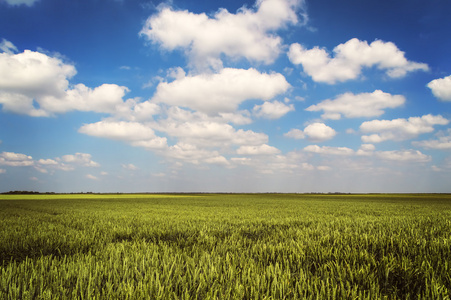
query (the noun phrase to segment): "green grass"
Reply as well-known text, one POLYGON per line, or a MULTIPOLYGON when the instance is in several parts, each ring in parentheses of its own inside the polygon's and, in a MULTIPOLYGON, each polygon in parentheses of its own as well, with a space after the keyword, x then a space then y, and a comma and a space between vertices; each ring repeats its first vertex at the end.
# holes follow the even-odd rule
POLYGON ((451 195, 437 194, 381 195, 212 194, 186 195, 94 195, 0 195, 0 299, 451 299, 451 195))

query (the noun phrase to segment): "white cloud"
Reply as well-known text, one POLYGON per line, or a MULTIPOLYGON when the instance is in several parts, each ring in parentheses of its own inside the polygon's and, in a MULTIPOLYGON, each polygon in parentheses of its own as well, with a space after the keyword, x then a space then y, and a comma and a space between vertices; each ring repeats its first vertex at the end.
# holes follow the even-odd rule
POLYGON ((40 0, 5 0, 6 2, 7 3, 12 6, 17 6, 22 5, 22 4, 30 7, 31 6, 35 3, 39 1, 40 0))
POLYGON ((405 76, 407 72, 419 70, 427 71, 428 67, 426 64, 409 61, 404 57, 404 52, 400 51, 394 43, 377 40, 370 44, 366 41, 361 41, 355 38, 337 46, 333 50, 335 55, 332 59, 326 50, 318 47, 308 50, 298 43, 291 44, 288 54, 289 59, 292 63, 297 65, 301 64, 305 72, 316 82, 324 82, 330 84, 355 79, 360 75, 363 67, 370 67, 377 66, 378 69, 385 70, 387 75, 392 78, 397 78, 405 76))
POLYGON ((91 154, 85 153, 74 153, 76 154, 66 155, 62 156, 60 160, 66 163, 83 166, 90 167, 99 167, 100 165, 96 162, 91 160, 91 154))
POLYGON ((309 145, 304 148, 304 151, 314 153, 326 155, 332 155, 347 156, 355 154, 353 153, 355 152, 351 149, 346 147, 337 147, 323 146, 321 147, 317 145, 309 145))
POLYGON ((253 107, 254 114, 258 117, 269 119, 278 119, 280 118, 289 112, 295 110, 294 105, 290 104, 291 105, 287 105, 281 102, 277 101, 272 101, 274 102, 266 102, 261 105, 257 105, 253 107))
POLYGON ((304 129, 304 133, 310 141, 323 141, 328 140, 332 138, 336 135, 336 133, 334 129, 328 126, 323 123, 314 123, 309 125, 304 129))
POLYGON ((30 166, 34 165, 34 161, 33 161, 32 157, 24 154, 11 152, 4 152, 0 153, 0 165, 10 166, 15 167, 30 166))
POLYGON ((316 142, 320 142, 328 140, 332 138, 336 135, 336 131, 332 128, 328 126, 323 123, 314 123, 307 126, 303 131, 298 129, 292 129, 288 132, 284 134, 284 136, 297 139, 302 139, 306 138, 311 141, 316 142))
MULTIPOLYGON (((70 86, 69 81, 77 72, 73 65, 65 63, 57 56, 53 57, 37 52, 26 50, 21 53, 15 54, 11 52, 0 53, 0 95, 0 102, 4 111, 38 117, 49 116, 74 110, 85 111, 92 111, 102 113, 113 113, 117 110, 126 109, 126 104, 122 99, 128 90, 126 87, 110 84, 104 84, 93 89, 81 84, 70 86)), ((11 49, 13 44, 7 46, 11 49)))
POLYGON ((328 119, 339 119, 343 116, 347 118, 370 117, 375 117, 383 114, 385 108, 394 108, 403 105, 405 101, 404 95, 393 95, 377 90, 372 93, 363 93, 359 94, 347 93, 338 96, 333 100, 328 99, 307 108, 306 111, 325 111, 321 118, 328 119))
POLYGON ((375 134, 362 136, 362 141, 366 143, 376 143, 388 140, 392 140, 399 141, 414 138, 421 134, 432 132, 434 129, 433 125, 445 125, 449 123, 449 121, 440 115, 435 116, 430 114, 419 117, 411 117, 407 119, 402 118, 391 120, 378 120, 368 121, 361 124, 360 129, 362 132, 367 133, 375 132, 375 134))
POLYGON ((99 180, 99 178, 91 174, 87 174, 85 177, 88 179, 93 180, 99 180))
POLYGON ((413 145, 421 147, 428 149, 451 150, 451 129, 448 129, 446 134, 443 132, 439 132, 437 135, 438 139, 432 140, 416 141, 412 142, 413 145))
POLYGON ((106 138, 114 140, 127 141, 132 141, 147 140, 155 138, 155 134, 153 130, 149 127, 141 123, 136 122, 114 121, 100 121, 100 122, 88 124, 83 125, 79 130, 80 133, 82 133, 93 136, 106 138))
POLYGON ((225 157, 221 156, 218 151, 212 151, 204 149, 199 148, 195 145, 180 142, 175 145, 169 147, 165 151, 160 153, 170 159, 173 159, 197 165, 203 162, 210 164, 227 164, 225 157))
POLYGON ((191 121, 179 122, 172 120, 168 120, 160 123, 159 130, 179 139, 183 143, 195 145, 203 147, 226 147, 232 145, 256 145, 264 143, 269 139, 265 133, 257 133, 250 130, 246 131, 242 129, 237 130, 228 124, 209 121, 191 121))
MULTIPOLYGON (((299 22, 296 10, 304 5, 302 0, 258 0, 256 4, 256 11, 243 7, 235 14, 231 14, 225 9, 220 9, 211 18, 204 13, 198 14, 186 11, 177 11, 167 6, 161 6, 158 14, 150 16, 142 29, 140 34, 148 38, 151 42, 160 44, 162 49, 172 51, 178 49, 184 50, 188 57, 191 65, 201 69, 209 68, 218 69, 222 67, 221 55, 234 59, 245 58, 251 61, 262 62, 266 64, 272 63, 278 56, 282 50, 282 39, 274 33, 289 24, 295 24, 299 22)), ((304 20, 307 15, 303 14, 304 20)))
POLYGON ((305 137, 304 131, 299 129, 291 129, 290 131, 284 134, 284 136, 291 138, 298 139, 304 139, 305 137))
POLYGON ((175 106, 185 107, 212 115, 220 113, 230 113, 236 111, 239 105, 244 101, 254 99, 269 100, 277 95, 285 92, 290 86, 283 75, 277 73, 265 74, 251 68, 247 70, 241 69, 226 68, 215 74, 202 74, 194 76, 188 76, 174 80, 173 82, 161 82, 157 87, 156 92, 152 99, 152 102, 159 103, 164 103, 175 106))
POLYGON ((446 77, 438 79, 433 80, 426 85, 431 89, 431 90, 434 96, 441 100, 446 101, 451 101, 451 75, 446 77))
POLYGON ((280 150, 274 147, 270 146, 266 144, 261 144, 263 145, 253 146, 242 146, 237 149, 237 154, 242 155, 274 155, 280 153, 280 150))
POLYGON ((2 41, 0 44, 0 50, 8 54, 13 54, 17 52, 18 52, 18 50, 16 46, 11 42, 5 39, 2 39, 2 41))
POLYGON ((381 158, 382 159, 391 161, 408 162, 426 162, 431 161, 431 157, 420 152, 421 151, 415 150, 397 150, 393 151, 380 151, 375 153, 377 157, 381 158))
POLYGON ((124 169, 131 170, 131 171, 138 170, 138 167, 133 164, 129 163, 131 164, 123 164, 121 165, 124 169))

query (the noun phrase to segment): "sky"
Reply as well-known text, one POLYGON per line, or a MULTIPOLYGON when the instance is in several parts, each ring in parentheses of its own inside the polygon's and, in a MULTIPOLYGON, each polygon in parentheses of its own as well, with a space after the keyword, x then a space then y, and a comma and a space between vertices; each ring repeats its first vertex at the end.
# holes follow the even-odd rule
POLYGON ((451 18, 451 2, 447 0, 279 0, 235 1, 175 0, 164 2, 140 0, 0 0, 0 192, 19 190, 50 192, 348 192, 356 193, 451 192, 451 18))

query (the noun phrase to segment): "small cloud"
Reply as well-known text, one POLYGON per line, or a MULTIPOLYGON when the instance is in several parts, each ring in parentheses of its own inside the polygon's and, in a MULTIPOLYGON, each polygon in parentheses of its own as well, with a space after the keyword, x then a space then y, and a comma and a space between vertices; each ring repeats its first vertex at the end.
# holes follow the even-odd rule
POLYGON ((118 69, 125 70, 131 70, 131 67, 129 66, 122 66, 118 69))
POLYGON ((18 52, 18 50, 16 46, 11 42, 5 39, 2 39, 2 41, 0 44, 0 50, 4 52, 5 53, 9 54, 13 54, 17 52, 18 52))
POLYGON ((26 5, 26 6, 30 7, 36 2, 40 0, 6 0, 6 4, 7 3, 12 6, 26 5))
POLYGON ((38 181, 40 180, 36 177, 30 177, 30 180, 33 181, 38 181))
POLYGON ((6 173, 6 170, 4 169, 0 169, 0 174, 2 174, 6 173))
POLYGON ((288 132, 284 134, 284 136, 297 139, 302 139, 306 138, 311 141, 316 142, 320 142, 325 141, 331 139, 336 135, 336 131, 332 128, 328 126, 323 123, 314 123, 307 126, 303 131, 299 129, 292 129, 288 132))
POLYGON ((93 180, 97 180, 99 179, 95 176, 91 174, 87 174, 85 177, 88 179, 93 180))
POLYGON ((109 175, 109 173, 104 171, 103 170, 100 174, 103 176, 109 175))
POLYGON ((133 164, 129 163, 131 164, 124 164, 120 165, 125 169, 134 171, 132 170, 138 170, 138 167, 133 164))
POLYGON ((451 75, 446 77, 438 79, 433 80, 427 84, 427 87, 430 88, 434 96, 439 99, 443 101, 451 101, 451 75))

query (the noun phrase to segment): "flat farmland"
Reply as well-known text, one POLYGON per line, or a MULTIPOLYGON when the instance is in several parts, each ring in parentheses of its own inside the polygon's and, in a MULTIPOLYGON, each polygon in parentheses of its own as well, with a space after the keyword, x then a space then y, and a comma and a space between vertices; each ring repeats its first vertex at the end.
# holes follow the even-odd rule
POLYGON ((0 195, 0 299, 451 299, 451 194, 366 194, 362 195, 292 194, 74 194, 50 195, 0 195))

